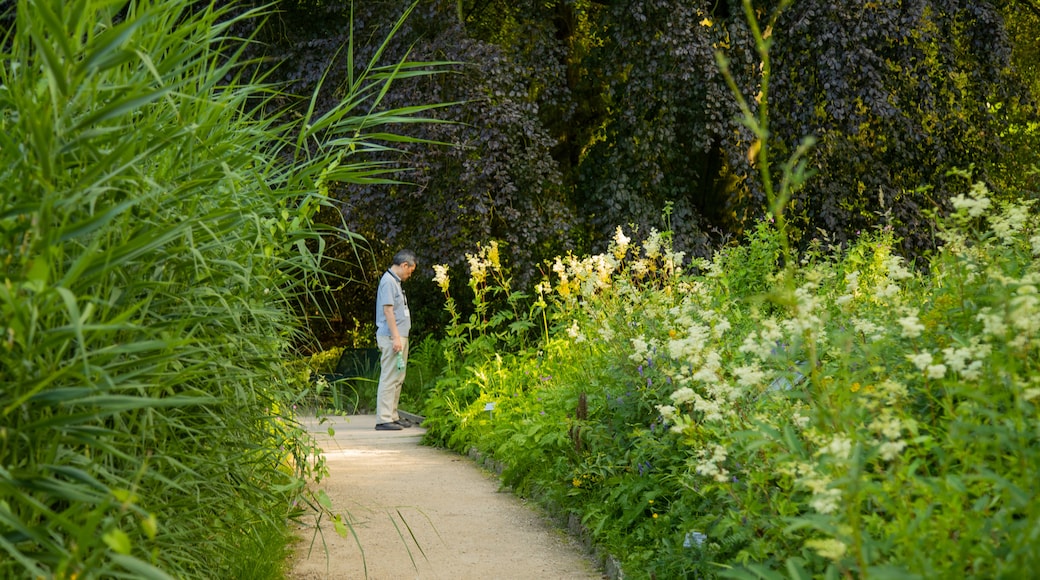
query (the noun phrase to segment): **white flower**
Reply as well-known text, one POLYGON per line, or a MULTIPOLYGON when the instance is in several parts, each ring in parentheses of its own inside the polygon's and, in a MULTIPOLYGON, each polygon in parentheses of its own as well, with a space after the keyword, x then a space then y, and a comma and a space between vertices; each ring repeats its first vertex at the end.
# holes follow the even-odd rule
POLYGON ((935 365, 929 365, 926 370, 926 374, 928 378, 935 379, 940 379, 944 377, 946 372, 946 366, 942 364, 937 364, 935 365))
POLYGON ((674 422, 676 415, 677 411, 675 407, 670 405, 658 405, 657 408, 658 411, 666 422, 674 422))
POLYGON ((851 454, 852 443, 850 439, 837 434, 828 445, 817 451, 816 456, 827 454, 832 456, 837 459, 844 460, 848 460, 851 454))
POLYGON ((650 232, 646 240, 644 241, 643 246, 646 258, 652 260, 660 256, 661 242, 661 235, 654 227, 650 232))
POLYGON ((703 419, 707 422, 715 422, 723 420, 725 416, 722 409, 717 401, 713 400, 705 399, 695 394, 694 397, 694 409, 703 414, 703 419))
POLYGON ((902 441, 886 441, 879 446, 879 452, 883 460, 887 461, 891 461, 897 457, 903 450, 906 446, 906 443, 902 441))
POLYGON ((895 284, 891 283, 886 286, 878 290, 877 293, 878 297, 882 299, 888 299, 893 298, 897 296, 899 292, 899 287, 895 284))
POLYGON ((434 265, 433 267, 435 274, 433 281, 438 284, 442 291, 447 291, 450 281, 448 273, 449 267, 446 265, 434 265))
POLYGON ((684 337, 671 340, 668 343, 669 356, 673 359, 679 361, 685 361, 690 359, 697 355, 709 341, 711 334, 710 328, 699 324, 690 324, 684 337))
POLYGON ((733 369, 733 373, 737 378, 739 384, 747 388, 752 388, 759 385, 765 376, 765 373, 757 367, 753 366, 742 366, 733 369))
POLYGON ((930 352, 925 351, 917 354, 906 355, 907 359, 911 361, 919 370, 924 371, 932 364, 933 358, 930 352))
POLYGON ((974 361, 964 369, 960 373, 963 378, 970 381, 978 380, 981 376, 982 362, 981 360, 974 361))
POLYGON ((913 277, 913 273, 903 266, 903 259, 898 256, 889 256, 885 261, 885 265, 889 279, 897 281, 907 279, 913 277))
POLYGON ((723 334, 731 328, 731 323, 726 319, 720 319, 715 322, 712 328, 712 336, 715 338, 722 338, 723 334))
POLYGON ((581 330, 577 320, 574 320, 571 326, 567 329, 568 334, 576 343, 580 343, 585 341, 585 337, 581 330))
POLYGON ((877 340, 881 338, 881 333, 884 328, 868 319, 854 318, 852 322, 856 332, 860 333, 872 340, 877 340))
POLYGON ((891 400, 898 400, 906 397, 908 393, 906 386, 891 380, 886 380, 878 385, 879 392, 887 396, 891 400))
POLYGON ((624 257, 631 241, 629 237, 625 236, 620 225, 616 229, 614 240, 615 246, 614 255, 618 260, 622 260, 624 257))
POLYGON ((989 192, 984 183, 979 182, 974 184, 968 196, 960 195, 951 198, 951 202, 957 211, 965 210, 970 217, 979 217, 992 205, 988 197, 989 192))
POLYGON ((991 217, 990 222, 991 228, 1000 240, 1006 245, 1010 245, 1014 242, 1016 234, 1022 229, 1029 219, 1029 213, 1027 207, 1019 204, 1013 204, 1008 206, 1003 214, 991 217))
POLYGON ((688 387, 682 387, 671 394, 670 399, 677 405, 681 405, 693 401, 696 395, 692 389, 688 387))
POLYGON ((566 269, 565 265, 564 265, 561 257, 557 256, 554 263, 552 267, 552 271, 556 273, 561 275, 565 273, 566 269))
POLYGON ((715 384, 721 380, 718 373, 718 370, 714 367, 705 365, 699 368, 695 374, 691 377, 694 381, 698 381, 707 384, 715 384))
POLYGON ((841 561, 846 552, 847 548, 846 544, 837 539, 830 538, 826 539, 815 539, 806 541, 805 546, 816 551, 822 557, 837 562, 841 561))
POLYGON ((638 337, 631 340, 634 352, 630 355, 630 359, 636 362, 643 362, 645 361, 649 346, 646 340, 641 337, 638 337))
POLYGON ((902 423, 898 417, 893 416, 889 410, 884 410, 882 414, 871 422, 869 426, 873 431, 880 433, 887 438, 892 440, 899 439, 902 433, 902 423))
POLYGON ((752 331, 745 339, 742 345, 739 349, 740 352, 752 354, 765 361, 771 355, 773 344, 767 340, 760 340, 758 333, 752 331))
POLYGON ((966 368, 971 356, 971 350, 968 348, 958 348, 948 347, 943 350, 943 358, 948 367, 955 372, 960 373, 966 368))
POLYGON ((695 468, 695 473, 710 477, 722 483, 728 479, 728 471, 718 465, 726 460, 727 454, 725 448, 717 444, 713 444, 710 448, 701 450, 697 453, 701 461, 695 468))
POLYGON ((792 415, 792 421, 795 425, 801 429, 805 429, 808 424, 809 424, 810 420, 809 418, 803 415, 799 411, 795 411, 792 415))
POLYGON ((467 253, 465 255, 470 267, 471 277, 471 282, 480 283, 484 281, 486 277, 486 273, 488 264, 477 255, 467 253))
POLYGON ((922 331, 926 328, 920 323, 916 310, 911 310, 905 317, 898 319, 898 321, 902 328, 902 336, 908 338, 915 338, 921 335, 922 331))
POLYGON ((1000 314, 994 314, 989 307, 983 307, 975 318, 983 323, 985 333, 998 338, 1002 338, 1007 335, 1008 330, 1003 318, 1000 314))
POLYGON ((810 506, 819 513, 824 514, 829 514, 838 511, 839 505, 843 495, 839 489, 829 489, 825 487, 829 482, 822 480, 810 480, 810 486, 813 490, 813 497, 810 501, 810 506))
POLYGON ((855 294, 859 287, 859 280, 860 272, 857 270, 845 274, 846 289, 849 294, 855 294))

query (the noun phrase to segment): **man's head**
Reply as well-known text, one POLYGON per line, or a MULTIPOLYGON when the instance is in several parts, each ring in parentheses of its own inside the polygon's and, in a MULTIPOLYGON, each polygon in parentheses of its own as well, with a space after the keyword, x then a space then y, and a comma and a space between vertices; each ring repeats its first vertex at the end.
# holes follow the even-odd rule
POLYGON ((393 259, 392 266, 396 275, 403 281, 408 279, 416 267, 416 255, 410 250, 404 249, 397 252, 393 259))

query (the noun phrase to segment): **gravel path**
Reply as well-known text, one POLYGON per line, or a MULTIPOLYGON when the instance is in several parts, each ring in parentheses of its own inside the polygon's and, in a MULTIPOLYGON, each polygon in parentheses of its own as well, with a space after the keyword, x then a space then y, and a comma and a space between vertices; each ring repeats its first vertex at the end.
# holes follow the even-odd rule
POLYGON ((343 579, 399 580, 403 578, 457 580, 474 579, 577 580, 602 578, 583 548, 538 511, 499 486, 497 479, 476 466, 471 460, 446 451, 419 445, 424 429, 415 427, 401 431, 374 431, 374 416, 334 417, 319 425, 315 419, 301 420, 323 448, 331 475, 319 485, 333 500, 335 512, 344 515, 358 536, 344 538, 335 533, 332 522, 321 522, 321 533, 316 537, 313 519, 298 532, 301 538, 289 577, 294 580, 343 579))

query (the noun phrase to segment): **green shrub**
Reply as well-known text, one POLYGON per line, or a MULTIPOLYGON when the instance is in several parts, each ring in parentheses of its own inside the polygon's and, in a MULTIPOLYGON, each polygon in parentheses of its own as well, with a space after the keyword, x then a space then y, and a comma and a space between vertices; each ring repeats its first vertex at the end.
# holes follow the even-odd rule
POLYGON ((626 577, 914 577, 1021 577, 1040 561, 1036 539, 1040 515, 1033 491, 1039 478, 1040 358, 1040 232, 1029 204, 992 203, 986 187, 977 184, 953 201, 958 210, 939 230, 946 244, 925 268, 913 269, 893 253, 898 241, 885 231, 867 235, 839 254, 811 253, 761 292, 768 300, 733 301, 729 282, 760 268, 722 253, 702 277, 682 274, 667 249, 655 246, 629 254, 621 232, 608 254, 563 262, 539 287, 554 325, 539 348, 469 357, 439 381, 428 404, 429 441, 465 451, 474 448, 504 465, 503 480, 512 487, 577 515, 598 543, 621 560, 626 577))

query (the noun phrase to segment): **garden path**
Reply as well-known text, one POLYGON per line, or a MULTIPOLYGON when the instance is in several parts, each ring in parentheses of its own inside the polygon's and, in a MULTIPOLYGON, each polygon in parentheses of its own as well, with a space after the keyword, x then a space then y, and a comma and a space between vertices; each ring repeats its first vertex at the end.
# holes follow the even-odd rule
POLYGON ((300 420, 323 448, 330 474, 318 486, 332 498, 335 513, 342 514, 351 524, 357 536, 344 538, 335 533, 333 524, 326 519, 320 526, 321 534, 315 535, 314 519, 298 531, 300 537, 289 578, 295 580, 344 579, 398 580, 403 578, 457 580, 475 579, 518 580, 575 580, 603 578, 582 546, 535 509, 507 491, 501 490, 497 479, 477 466, 472 460, 444 450, 419 445, 424 429, 416 427, 399 431, 374 431, 375 416, 329 417, 323 424, 311 417, 300 420), (327 545, 328 558, 321 542, 327 545))

